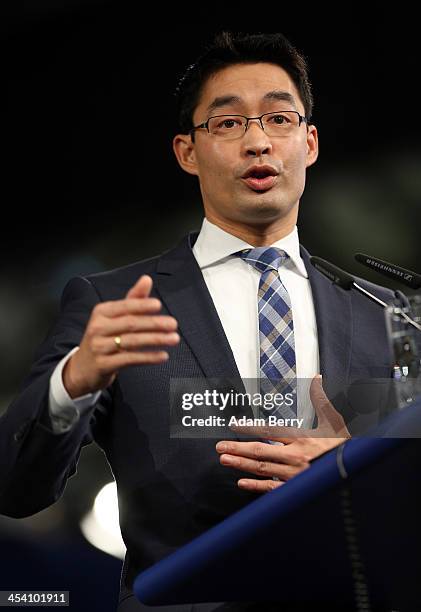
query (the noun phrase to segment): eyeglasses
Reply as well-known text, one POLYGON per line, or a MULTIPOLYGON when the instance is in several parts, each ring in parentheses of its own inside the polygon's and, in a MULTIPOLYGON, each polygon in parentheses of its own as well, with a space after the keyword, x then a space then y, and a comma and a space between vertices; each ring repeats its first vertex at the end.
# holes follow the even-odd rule
POLYGON ((268 136, 281 137, 288 136, 298 128, 303 122, 308 124, 308 119, 300 114, 296 111, 289 110, 266 113, 258 117, 248 117, 240 115, 222 115, 210 117, 207 121, 199 125, 193 127, 188 133, 192 135, 195 130, 205 128, 212 135, 219 139, 229 140, 242 137, 247 130, 250 121, 255 120, 259 121, 261 127, 268 136))

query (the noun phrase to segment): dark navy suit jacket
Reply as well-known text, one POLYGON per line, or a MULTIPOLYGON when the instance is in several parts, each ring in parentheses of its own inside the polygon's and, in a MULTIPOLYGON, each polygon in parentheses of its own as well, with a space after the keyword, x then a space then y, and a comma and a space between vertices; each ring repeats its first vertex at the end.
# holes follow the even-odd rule
MULTIPOLYGON (((60 315, 36 353, 34 363, 18 395, 0 420, 0 513, 14 517, 23 517, 36 513, 54 503, 61 495, 68 479, 75 471, 81 447, 95 440, 105 453, 118 485, 121 530, 127 549, 121 584, 121 610, 140 610, 131 593, 132 582, 138 572, 154 563, 254 499, 255 494, 239 490, 236 483, 241 473, 220 465, 214 440, 176 439, 169 437, 169 382, 172 377, 227 377, 242 383, 232 352, 192 249, 197 233, 192 233, 176 247, 160 256, 102 273, 70 279, 63 292, 60 315), (163 314, 169 313, 178 320, 181 339, 179 345, 170 349, 170 359, 164 364, 126 368, 119 373, 114 383, 103 392, 94 410, 80 420, 70 432, 57 435, 52 433, 48 413, 48 398, 50 378, 59 360, 80 342, 92 309, 100 301, 122 299, 141 275, 146 273, 153 278, 153 294, 163 301, 163 314)), ((343 391, 354 379, 390 376, 391 359, 382 309, 356 293, 343 291, 324 277, 310 264, 308 251, 301 249, 312 289, 317 322, 321 371, 325 389, 351 424, 368 417, 351 406, 343 391)), ((359 279, 361 283, 386 302, 395 296, 392 291, 359 279)), ((209 610, 215 607, 203 605, 169 608, 176 610, 209 610)))

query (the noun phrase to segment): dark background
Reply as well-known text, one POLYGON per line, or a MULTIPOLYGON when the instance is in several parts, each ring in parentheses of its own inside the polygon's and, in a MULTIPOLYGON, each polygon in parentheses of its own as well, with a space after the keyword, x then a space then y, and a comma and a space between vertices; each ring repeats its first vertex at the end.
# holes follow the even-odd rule
MULTIPOLYGON (((6 409, 28 370, 34 352, 56 315, 60 294, 69 277, 115 267, 160 253, 202 222, 201 201, 196 179, 180 171, 170 145, 177 128, 172 95, 178 78, 216 30, 283 32, 308 58, 315 99, 314 122, 319 128, 320 158, 308 172, 307 187, 301 202, 299 229, 301 242, 314 254, 320 255, 355 273, 392 287, 398 286, 367 272, 353 260, 353 252, 362 251, 419 271, 421 248, 419 240, 421 185, 417 39, 412 11, 402 3, 389 12, 381 5, 362 6, 343 4, 341 10, 277 4, 260 5, 252 11, 243 6, 179 6, 147 8, 136 2, 89 0, 34 0, 30 2, 3 2, 0 10, 2 109, 2 212, 0 291, 0 413, 6 409)), ((114 610, 120 564, 84 544, 76 525, 101 485, 112 478, 102 454, 93 447, 83 450, 77 477, 70 480, 62 500, 37 518, 20 521, 1 519, 2 549, 14 557, 1 556, 8 573, 2 576, 0 588, 73 588, 74 593, 98 588, 98 567, 104 569, 107 587, 101 609, 114 610), (43 561, 44 582, 39 582, 34 562, 24 578, 17 578, 24 570, 18 560, 20 547, 35 547, 32 554, 43 561), (54 530, 46 527, 54 516, 54 530), (59 564, 57 549, 64 550, 59 564)))

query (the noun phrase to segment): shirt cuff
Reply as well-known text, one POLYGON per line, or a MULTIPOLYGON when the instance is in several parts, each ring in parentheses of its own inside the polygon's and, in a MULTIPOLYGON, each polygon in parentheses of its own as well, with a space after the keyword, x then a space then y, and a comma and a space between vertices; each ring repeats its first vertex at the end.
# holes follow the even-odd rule
POLYGON ((71 398, 68 393, 63 383, 62 374, 64 366, 74 353, 80 349, 78 345, 68 353, 57 365, 50 379, 49 398, 49 413, 53 428, 55 433, 63 433, 69 431, 77 422, 82 414, 88 411, 88 409, 94 406, 101 394, 101 391, 86 394, 77 398, 71 398))

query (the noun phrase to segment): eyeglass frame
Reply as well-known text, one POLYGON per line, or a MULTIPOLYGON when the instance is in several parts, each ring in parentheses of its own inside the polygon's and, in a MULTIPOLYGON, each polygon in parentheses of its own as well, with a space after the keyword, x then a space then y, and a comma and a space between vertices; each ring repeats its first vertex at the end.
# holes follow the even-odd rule
POLYGON ((281 111, 275 111, 264 113, 260 116, 256 117, 249 117, 237 114, 225 114, 208 117, 207 121, 195 126, 189 130, 190 137, 198 129, 206 128, 210 135, 209 126, 209 121, 212 119, 222 117, 240 117, 246 119, 246 125, 244 130, 243 135, 246 133, 249 126, 249 122, 252 120, 259 120, 260 126, 263 131, 265 131, 263 125, 262 118, 267 115, 272 115, 281 114, 287 112, 292 112, 298 115, 299 119, 298 127, 300 127, 303 122, 308 126, 309 119, 305 116, 301 115, 298 111, 292 110, 285 110, 281 111))

